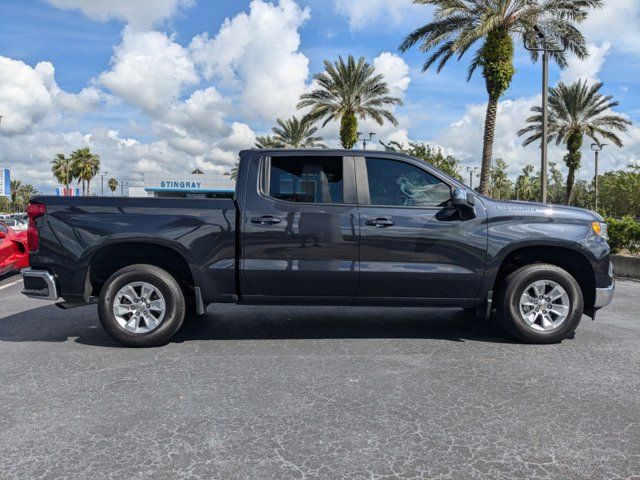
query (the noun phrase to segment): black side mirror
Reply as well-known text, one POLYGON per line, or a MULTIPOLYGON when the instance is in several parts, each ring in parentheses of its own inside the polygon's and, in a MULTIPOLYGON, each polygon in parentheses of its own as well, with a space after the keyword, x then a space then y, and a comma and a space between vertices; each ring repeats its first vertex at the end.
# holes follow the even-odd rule
POLYGON ((452 206, 457 207, 468 207, 472 208, 475 204, 475 197, 473 193, 466 190, 460 189, 453 189, 451 201, 452 201, 452 206))

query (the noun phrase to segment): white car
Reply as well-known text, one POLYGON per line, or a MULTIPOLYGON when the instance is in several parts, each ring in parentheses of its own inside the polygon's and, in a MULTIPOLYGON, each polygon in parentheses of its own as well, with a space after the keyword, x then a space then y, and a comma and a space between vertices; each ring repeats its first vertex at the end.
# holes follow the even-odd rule
POLYGON ((17 232, 27 230, 28 224, 20 220, 13 218, 7 218, 2 220, 1 221, 1 222, 9 227, 13 230, 17 232))

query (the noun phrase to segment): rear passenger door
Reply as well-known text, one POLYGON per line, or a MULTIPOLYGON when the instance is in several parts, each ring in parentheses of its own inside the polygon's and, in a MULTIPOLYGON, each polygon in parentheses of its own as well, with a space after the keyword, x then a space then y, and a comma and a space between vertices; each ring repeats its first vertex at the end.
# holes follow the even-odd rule
POLYGON ((241 275, 243 295, 247 301, 249 296, 300 298, 353 296, 357 295, 358 275, 357 259, 358 255, 359 217, 355 187, 354 160, 349 157, 318 155, 294 155, 283 153, 266 156, 251 164, 248 179, 259 179, 256 185, 247 185, 245 204, 242 217, 242 248, 241 275))

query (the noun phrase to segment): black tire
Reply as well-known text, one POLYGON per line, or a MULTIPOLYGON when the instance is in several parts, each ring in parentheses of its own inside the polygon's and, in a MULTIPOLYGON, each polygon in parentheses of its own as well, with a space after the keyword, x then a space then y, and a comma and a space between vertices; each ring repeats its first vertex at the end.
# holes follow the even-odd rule
POLYGON ((508 275, 499 287, 496 303, 496 307, 498 318, 505 329, 513 336, 522 341, 529 343, 547 344, 560 342, 564 339, 572 336, 582 317, 584 308, 582 292, 577 282, 568 272, 561 268, 550 264, 534 264, 522 267, 508 275), (534 282, 540 280, 550 280, 560 285, 568 295, 569 301, 569 309, 566 319, 558 327, 548 331, 537 331, 526 323, 520 311, 520 299, 526 288, 534 282))
POLYGON ((184 295, 178 283, 171 274, 160 268, 150 265, 138 264, 125 267, 113 274, 106 282, 100 294, 98 304, 98 311, 100 322, 108 334, 123 344, 132 347, 150 347, 163 345, 167 343, 182 325, 185 316, 186 306, 184 295), (152 330, 142 333, 135 333, 124 328, 119 324, 112 306, 114 299, 120 290, 128 284, 137 282, 146 282, 158 289, 164 298, 165 312, 160 324, 152 330))

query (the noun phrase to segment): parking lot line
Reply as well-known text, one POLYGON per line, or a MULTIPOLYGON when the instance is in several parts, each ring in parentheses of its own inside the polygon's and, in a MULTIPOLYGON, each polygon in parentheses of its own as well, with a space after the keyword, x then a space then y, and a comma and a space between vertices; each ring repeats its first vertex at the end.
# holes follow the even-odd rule
POLYGON ((2 290, 15 285, 19 284, 21 280, 17 280, 15 281, 5 285, 0 286, 0 290, 2 290))

